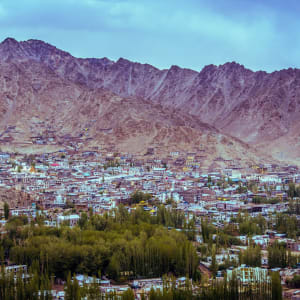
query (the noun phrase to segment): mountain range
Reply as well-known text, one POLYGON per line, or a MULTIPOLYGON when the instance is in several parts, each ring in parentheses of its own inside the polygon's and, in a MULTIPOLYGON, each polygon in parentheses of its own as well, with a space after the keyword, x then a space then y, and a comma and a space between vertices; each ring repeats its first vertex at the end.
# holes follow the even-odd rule
POLYGON ((203 151, 210 162, 218 157, 226 160, 255 161, 282 161, 299 164, 300 150, 300 69, 288 69, 269 73, 262 71, 254 72, 235 62, 227 63, 219 66, 208 65, 199 72, 174 66, 164 70, 158 69, 148 64, 137 63, 121 58, 116 61, 105 58, 76 58, 70 54, 42 41, 34 40, 19 42, 12 38, 8 38, 0 44, 0 141, 2 147, 13 147, 33 148, 32 141, 46 135, 51 137, 52 145, 47 145, 48 149, 64 146, 64 140, 77 137, 81 138, 80 147, 87 148, 99 145, 113 145, 122 152, 146 154, 149 148, 155 148, 156 155, 164 155, 174 150, 185 151, 203 151))

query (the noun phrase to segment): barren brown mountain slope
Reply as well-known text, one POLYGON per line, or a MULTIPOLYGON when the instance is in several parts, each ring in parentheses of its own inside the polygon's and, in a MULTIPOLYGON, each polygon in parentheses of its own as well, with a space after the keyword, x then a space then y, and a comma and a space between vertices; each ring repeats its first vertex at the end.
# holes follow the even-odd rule
POLYGON ((232 138, 226 134, 235 136, 242 140, 264 148, 263 142, 268 142, 268 146, 289 134, 292 125, 299 115, 299 70, 285 70, 268 74, 264 72, 253 72, 235 63, 228 63, 218 67, 210 65, 204 68, 200 73, 174 66, 167 70, 160 70, 150 65, 135 63, 120 58, 116 63, 107 59, 79 59, 46 43, 36 40, 21 42, 8 38, 0 44, 0 86, 2 121, 2 127, 9 123, 14 124, 23 129, 20 134, 20 138, 29 137, 33 118, 37 122, 41 120, 54 126, 57 134, 79 134, 87 123, 92 123, 89 135, 94 138, 89 144, 102 140, 110 140, 125 150, 143 151, 154 144, 187 149, 201 147, 209 142, 215 149, 212 155, 217 156, 216 148, 230 156, 255 157, 257 153, 238 140, 232 138), (104 129, 112 128, 113 132, 109 136, 104 129))
POLYGON ((8 128, 15 128, 8 133, 12 139, 11 144, 31 142, 34 138, 51 134, 58 143, 62 143, 67 137, 80 138, 83 148, 91 146, 114 144, 119 151, 133 153, 145 153, 149 147, 156 147, 158 155, 164 155, 172 150, 187 151, 200 148, 205 151, 208 165, 216 157, 222 157, 228 159, 242 158, 252 162, 257 161, 257 153, 246 144, 236 139, 222 134, 213 127, 201 122, 195 117, 174 109, 167 110, 160 105, 141 99, 129 98, 123 98, 108 91, 89 88, 58 77, 53 71, 46 66, 35 61, 24 60, 17 63, 5 62, 0 63, 0 84, 1 118, 0 127, 1 133, 4 137, 8 128))

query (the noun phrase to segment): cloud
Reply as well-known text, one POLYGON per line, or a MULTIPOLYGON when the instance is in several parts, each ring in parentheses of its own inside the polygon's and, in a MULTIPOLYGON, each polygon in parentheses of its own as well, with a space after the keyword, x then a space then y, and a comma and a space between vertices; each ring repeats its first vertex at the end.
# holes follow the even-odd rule
POLYGON ((192 0, 186 1, 172 0, 28 0, 2 0, 0 7, 0 36, 4 39, 8 34, 18 39, 38 38, 54 44, 78 56, 105 56, 115 59, 122 56, 132 60, 150 63, 162 68, 175 64, 199 70, 203 66, 210 63, 221 64, 227 61, 237 61, 255 70, 264 69, 269 71, 291 66, 299 67, 298 56, 300 45, 297 30, 300 24, 296 12, 300 5, 295 1, 265 0, 267 1, 251 0, 236 1, 232 0, 192 0))

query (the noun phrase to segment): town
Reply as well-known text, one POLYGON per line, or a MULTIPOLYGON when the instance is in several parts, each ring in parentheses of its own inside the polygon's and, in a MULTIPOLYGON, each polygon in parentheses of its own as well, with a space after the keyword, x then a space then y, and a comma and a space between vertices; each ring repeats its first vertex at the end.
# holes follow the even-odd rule
MULTIPOLYGON (((78 273, 76 267, 72 280, 77 282, 81 286, 95 283, 104 294, 113 292, 119 294, 132 289, 135 299, 141 299, 153 289, 162 289, 165 282, 164 276, 152 277, 161 274, 175 275, 176 286, 184 286, 188 282, 195 289, 197 280, 208 287, 215 280, 219 281, 236 274, 241 282, 246 285, 256 281, 258 277, 268 282, 273 272, 278 273, 285 298, 295 300, 300 298, 300 171, 297 166, 288 165, 262 164, 257 165, 249 163, 247 167, 242 167, 239 161, 227 160, 220 157, 209 167, 203 165, 205 158, 201 152, 182 153, 178 151, 171 152, 164 158, 155 157, 153 149, 149 149, 145 155, 134 155, 119 153, 112 149, 95 148, 87 151, 71 150, 61 150, 53 153, 27 154, 0 152, 1 228, 2 241, 8 236, 17 236, 13 231, 21 224, 34 224, 48 228, 87 229, 96 216, 115 219, 124 209, 125 219, 134 214, 138 218, 143 218, 136 212, 142 212, 149 222, 161 225, 166 232, 184 235, 196 250, 195 270, 173 271, 167 267, 161 271, 148 272, 119 267, 114 271, 109 267, 100 274, 99 270, 78 273)), ((2 257, 7 272, 28 274, 31 263, 25 264, 25 254, 9 256, 5 248, 2 257)), ((55 277, 51 292, 54 299, 64 299, 66 275, 58 276, 59 270, 54 270, 55 277)))

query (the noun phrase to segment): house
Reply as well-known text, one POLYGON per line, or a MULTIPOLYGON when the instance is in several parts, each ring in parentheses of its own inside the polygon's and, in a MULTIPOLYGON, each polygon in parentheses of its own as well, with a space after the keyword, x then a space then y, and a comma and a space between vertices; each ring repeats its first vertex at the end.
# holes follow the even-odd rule
POLYGON ((227 277, 229 281, 235 273, 235 276, 236 274, 238 280, 242 282, 244 284, 248 284, 253 283, 259 281, 263 281, 267 282, 271 279, 270 278, 268 274, 268 270, 257 267, 248 267, 245 265, 241 265, 241 266, 232 270, 227 270, 227 277))
POLYGON ((269 241, 269 237, 266 235, 255 235, 257 236, 252 236, 252 238, 253 242, 257 245, 259 245, 263 247, 266 247, 268 245, 269 241))
POLYGON ((62 223, 66 223, 71 227, 76 226, 80 218, 80 216, 76 214, 71 214, 73 215, 62 216, 58 216, 57 220, 57 224, 58 226, 62 224, 62 223))
POLYGON ((296 242, 295 240, 291 239, 286 239, 287 250, 288 249, 292 251, 300 252, 300 242, 296 242))
POLYGON ((5 267, 5 273, 11 274, 12 273, 16 276, 17 274, 21 272, 23 274, 27 274, 27 266, 25 265, 12 265, 5 267))
MULTIPOLYGON (((4 267, 4 272, 13 276, 16 280, 17 276, 21 276, 23 280, 27 281, 28 280, 29 280, 31 276, 28 274, 27 269, 27 265, 11 265, 4 267)), ((0 269, 1 271, 1 266, 0 269)))
POLYGON ((87 285, 95 283, 100 285, 101 283, 101 279, 81 274, 76 275, 75 277, 78 282, 80 286, 87 285))

